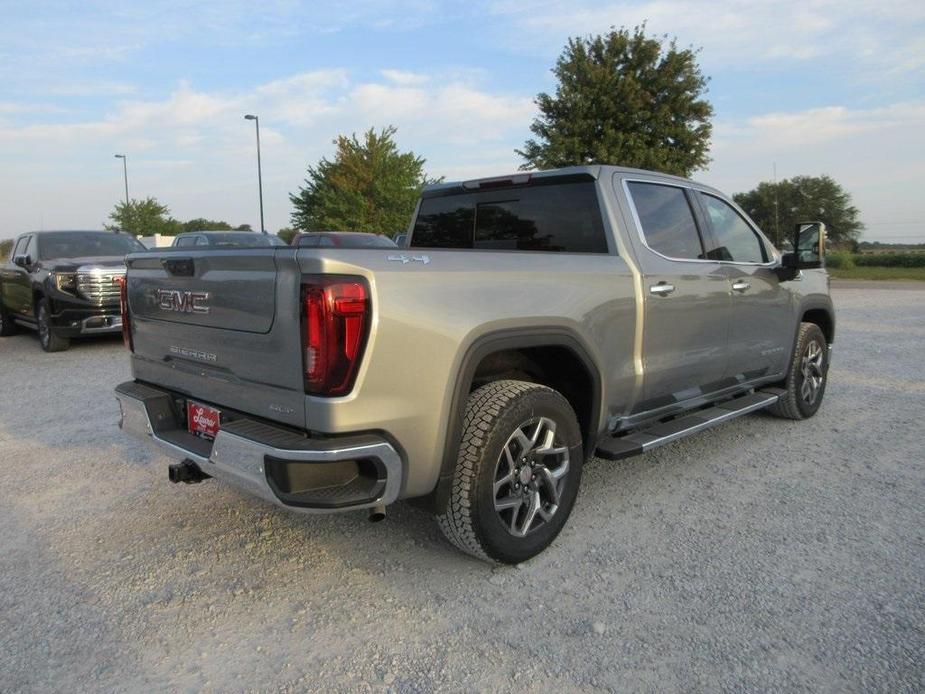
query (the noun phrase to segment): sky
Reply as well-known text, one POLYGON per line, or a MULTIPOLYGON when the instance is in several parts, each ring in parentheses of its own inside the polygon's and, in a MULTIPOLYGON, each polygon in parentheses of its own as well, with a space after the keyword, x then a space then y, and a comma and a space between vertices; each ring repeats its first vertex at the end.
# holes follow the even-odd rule
POLYGON ((260 116, 266 226, 271 232, 290 224, 289 194, 302 185, 307 166, 333 154, 335 136, 395 125, 399 146, 426 158, 426 173, 452 180, 511 173, 522 163, 515 151, 529 137, 536 93, 556 88, 551 70, 567 39, 645 22, 647 33, 676 37, 680 46, 697 46, 715 112, 710 165, 692 177, 732 194, 776 177, 830 174, 851 193, 866 227, 864 240, 925 243, 925 2, 836 0, 593 1, 577 0, 470 0, 464 3, 417 0, 326 2, 207 0, 193 3, 176 0, 51 2, 0 1, 0 239, 31 229, 100 228, 124 193, 120 152, 127 156, 130 196, 158 198, 178 220, 203 217, 259 227, 255 134, 246 112, 260 116))

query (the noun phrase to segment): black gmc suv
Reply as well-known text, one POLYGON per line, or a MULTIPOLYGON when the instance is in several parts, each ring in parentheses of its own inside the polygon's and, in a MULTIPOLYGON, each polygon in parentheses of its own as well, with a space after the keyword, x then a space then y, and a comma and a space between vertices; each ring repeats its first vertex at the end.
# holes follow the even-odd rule
POLYGON ((15 240, 9 260, 0 265, 0 336, 11 336, 21 326, 37 330, 42 348, 49 353, 68 349, 72 337, 121 332, 120 295, 119 279, 125 275, 124 257, 128 253, 147 250, 135 239, 126 233, 99 231, 41 231, 22 234, 15 240))

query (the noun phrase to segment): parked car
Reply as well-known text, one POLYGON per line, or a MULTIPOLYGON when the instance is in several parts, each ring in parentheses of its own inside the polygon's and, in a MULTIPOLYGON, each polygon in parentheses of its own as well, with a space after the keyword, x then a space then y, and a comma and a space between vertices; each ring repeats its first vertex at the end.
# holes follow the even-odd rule
POLYGON ((101 231, 41 231, 22 234, 16 239, 9 259, 0 269, 0 336, 12 335, 21 327, 37 330, 41 347, 48 352, 67 350, 72 337, 121 332, 120 291, 118 282, 125 274, 124 256, 129 253, 146 250, 135 238, 125 233, 101 231))
POLYGON ((186 459, 170 467, 170 480, 192 482, 217 476, 287 509, 308 513, 367 509, 375 520, 397 499, 411 499, 434 512, 446 537, 462 550, 484 559, 515 564, 539 553, 557 537, 574 505, 586 456, 623 459, 759 409, 790 419, 811 418, 823 402, 836 319, 822 262, 823 229, 816 223, 795 236, 796 254, 781 255, 735 202, 713 188, 674 176, 609 166, 583 167, 429 186, 419 202, 406 247, 391 253, 338 248, 243 249, 234 254, 195 250, 180 262, 167 253, 129 255, 125 314, 134 380, 116 387, 123 429, 186 459))
POLYGON ((275 235, 246 231, 193 231, 191 232, 182 232, 175 237, 170 247, 185 248, 203 247, 212 248, 248 248, 278 246, 286 246, 285 241, 275 235))
POLYGON ((319 232, 299 232, 292 238, 291 246, 302 248, 397 248, 395 242, 383 235, 364 232, 348 232, 323 231, 319 232))

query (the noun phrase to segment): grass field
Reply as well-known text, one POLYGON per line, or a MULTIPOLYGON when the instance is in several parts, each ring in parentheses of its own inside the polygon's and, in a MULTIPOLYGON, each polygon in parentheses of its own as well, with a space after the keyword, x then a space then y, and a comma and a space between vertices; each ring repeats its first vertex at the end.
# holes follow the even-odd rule
POLYGON ((916 280, 925 281, 925 267, 860 267, 856 266, 848 268, 828 268, 828 272, 833 278, 859 280, 916 280))

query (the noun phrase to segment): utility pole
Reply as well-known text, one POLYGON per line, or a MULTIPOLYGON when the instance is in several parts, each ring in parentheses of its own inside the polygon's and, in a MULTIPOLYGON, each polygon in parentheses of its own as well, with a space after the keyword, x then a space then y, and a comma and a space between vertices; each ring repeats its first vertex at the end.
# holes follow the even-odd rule
POLYGON ((247 120, 251 120, 255 121, 256 131, 257 152, 258 172, 259 201, 260 215, 260 227, 263 234, 267 233, 265 228, 264 221, 263 199, 262 190, 262 181, 261 158, 259 130, 259 119, 257 115, 248 114, 243 117, 247 120))
POLYGON ((124 173, 125 197, 125 202, 127 207, 129 204, 129 193, 128 189, 127 166, 127 159, 126 155, 122 154, 114 154, 115 158, 122 159, 123 163, 124 173))

